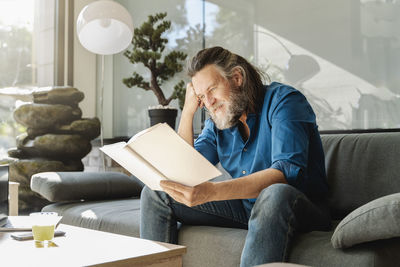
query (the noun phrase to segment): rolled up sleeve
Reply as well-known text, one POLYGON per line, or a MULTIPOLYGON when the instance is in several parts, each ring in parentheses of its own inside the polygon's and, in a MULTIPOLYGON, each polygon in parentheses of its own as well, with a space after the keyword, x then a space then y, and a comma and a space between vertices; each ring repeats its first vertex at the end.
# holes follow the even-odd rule
POLYGON ((272 140, 271 159, 272 163, 270 167, 283 172, 288 183, 301 190, 303 186, 304 176, 308 160, 310 132, 310 127, 313 127, 315 120, 315 116, 304 96, 299 93, 291 93, 281 98, 270 117, 271 125, 271 136, 272 140))
POLYGON ((212 123, 208 119, 205 123, 205 126, 201 133, 195 141, 194 144, 194 148, 198 151, 209 161, 214 165, 218 163, 219 161, 217 150, 216 138, 212 123))
POLYGON ((303 169, 295 164, 282 160, 278 160, 272 164, 270 168, 280 170, 285 176, 288 183, 289 184, 295 187, 300 187, 303 174, 303 169))

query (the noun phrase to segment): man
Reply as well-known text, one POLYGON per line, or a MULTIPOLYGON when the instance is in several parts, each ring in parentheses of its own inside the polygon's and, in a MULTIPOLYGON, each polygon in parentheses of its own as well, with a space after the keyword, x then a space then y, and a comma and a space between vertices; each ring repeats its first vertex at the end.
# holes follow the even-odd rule
POLYGON ((179 135, 192 145, 213 164, 221 163, 234 179, 218 182, 206 182, 194 187, 189 187, 173 182, 162 181, 161 185, 165 192, 153 191, 146 187, 142 192, 141 201, 141 237, 164 242, 177 243, 177 222, 195 225, 207 225, 248 229, 245 245, 241 256, 241 266, 252 266, 263 263, 287 261, 292 238, 296 231, 322 230, 329 228, 330 220, 327 209, 324 204, 327 188, 322 146, 315 119, 315 114, 304 96, 299 91, 277 82, 264 87, 260 75, 255 68, 243 58, 219 46, 199 51, 189 64, 188 73, 192 80, 187 86, 186 97, 178 131, 179 135), (206 121, 204 129, 194 143, 193 136, 193 117, 198 107, 206 107, 212 119, 206 121))

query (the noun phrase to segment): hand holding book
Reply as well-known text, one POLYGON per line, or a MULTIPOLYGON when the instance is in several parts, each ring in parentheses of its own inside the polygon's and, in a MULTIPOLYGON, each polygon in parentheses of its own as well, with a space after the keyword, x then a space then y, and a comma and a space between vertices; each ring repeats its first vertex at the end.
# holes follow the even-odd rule
POLYGON ((164 180, 160 182, 161 186, 167 194, 175 200, 186 205, 186 206, 191 207, 206 203, 207 202, 214 201, 216 196, 215 191, 214 183, 210 182, 204 182, 200 184, 193 187, 186 186, 172 181, 164 180))
POLYGON ((170 127, 165 122, 151 127, 133 136, 127 143, 123 142, 104 146, 100 149, 106 154, 152 189, 163 191, 159 184, 161 180, 171 180, 187 186, 194 186, 221 175, 221 172, 197 151, 185 141, 170 127))

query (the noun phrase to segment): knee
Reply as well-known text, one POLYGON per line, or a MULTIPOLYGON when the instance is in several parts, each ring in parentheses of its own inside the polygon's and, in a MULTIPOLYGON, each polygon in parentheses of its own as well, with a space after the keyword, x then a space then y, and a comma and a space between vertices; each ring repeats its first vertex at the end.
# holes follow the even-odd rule
POLYGON ((141 193, 140 197, 141 201, 146 200, 153 197, 153 195, 154 191, 149 188, 148 186, 144 186, 141 192, 141 193))
POLYGON ((142 192, 141 190, 140 201, 141 211, 146 209, 148 204, 151 203, 153 197, 153 192, 148 186, 144 186, 146 187, 143 187, 142 192))
POLYGON ((267 200, 272 203, 277 204, 281 202, 286 202, 296 198, 300 192, 297 189, 290 185, 286 184, 274 184, 262 190, 259 195, 257 199, 262 201, 267 200))
POLYGON ((290 204, 294 202, 301 193, 295 188, 289 185, 285 184, 274 184, 266 188, 261 191, 253 208, 256 208, 256 210, 263 211, 271 215, 275 213, 274 211, 279 212, 286 207, 290 206, 290 204))
POLYGON ((165 204, 169 204, 169 200, 165 193, 160 191, 155 191, 151 189, 147 186, 146 186, 142 189, 140 198, 141 206, 144 208, 149 205, 151 205, 157 203, 164 202, 165 204))

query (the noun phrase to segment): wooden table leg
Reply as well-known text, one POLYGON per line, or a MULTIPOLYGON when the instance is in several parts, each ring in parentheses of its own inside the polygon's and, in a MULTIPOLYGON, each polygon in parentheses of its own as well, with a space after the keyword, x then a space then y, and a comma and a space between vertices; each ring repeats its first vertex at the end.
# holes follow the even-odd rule
POLYGON ((12 216, 18 216, 18 191, 19 183, 15 182, 9 182, 9 215, 12 216))

